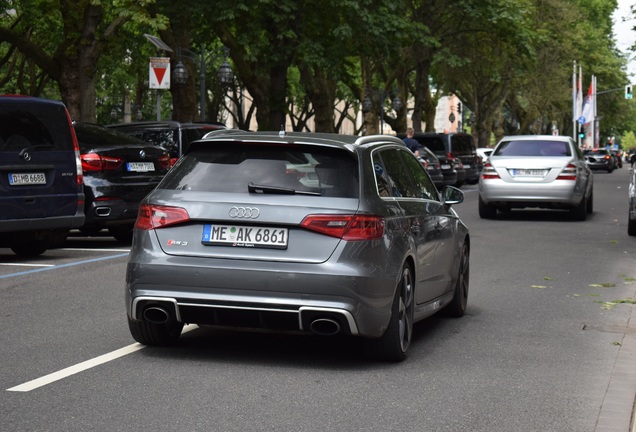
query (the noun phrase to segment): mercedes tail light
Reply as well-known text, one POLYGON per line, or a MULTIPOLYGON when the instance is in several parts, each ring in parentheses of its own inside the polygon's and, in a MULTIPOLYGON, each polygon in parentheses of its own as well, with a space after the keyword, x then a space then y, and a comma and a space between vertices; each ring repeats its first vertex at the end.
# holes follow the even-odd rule
POLYGON ((576 180, 577 178, 577 167, 573 164, 568 164, 561 172, 557 178, 557 180, 576 180))
POLYGON ((333 237, 349 241, 370 240, 381 238, 384 234, 384 218, 380 216, 370 215, 309 215, 304 218, 300 225, 303 228, 333 237))
POLYGON ((484 165, 482 172, 482 179, 486 180, 491 179, 499 179, 500 177, 492 165, 489 162, 484 165))
POLYGON ((162 228, 173 225, 186 222, 190 220, 189 214, 184 208, 178 207, 153 205, 151 204, 141 204, 139 208, 138 216, 134 227, 143 230, 148 230, 162 228))

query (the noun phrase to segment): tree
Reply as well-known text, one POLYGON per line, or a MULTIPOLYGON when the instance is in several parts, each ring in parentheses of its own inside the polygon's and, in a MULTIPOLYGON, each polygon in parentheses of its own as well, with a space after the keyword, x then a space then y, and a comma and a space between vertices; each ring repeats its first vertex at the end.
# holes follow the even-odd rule
POLYGON ((14 12, 5 19, 11 21, 0 28, 0 43, 9 43, 14 55, 22 55, 35 65, 51 80, 57 83, 62 100, 67 106, 72 116, 81 121, 94 122, 96 118, 95 110, 97 70, 98 60, 116 40, 117 33, 125 23, 137 16, 145 18, 145 3, 128 0, 122 0, 115 2, 96 2, 89 0, 36 0, 12 2, 14 12), (44 10, 49 11, 45 19, 40 12, 44 10))

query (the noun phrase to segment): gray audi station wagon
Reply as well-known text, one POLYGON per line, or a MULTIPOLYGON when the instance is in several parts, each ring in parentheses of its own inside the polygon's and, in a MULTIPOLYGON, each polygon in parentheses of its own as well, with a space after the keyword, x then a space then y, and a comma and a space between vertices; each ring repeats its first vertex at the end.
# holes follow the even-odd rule
POLYGON ((463 201, 463 192, 449 185, 439 192, 416 157, 398 138, 387 136, 348 136, 335 134, 223 131, 212 132, 193 144, 153 192, 142 201, 127 267, 125 296, 130 331, 134 339, 149 346, 174 344, 186 323, 245 329, 304 332, 320 335, 347 335, 361 337, 369 354, 381 360, 402 361, 411 343, 413 324, 441 310, 459 318, 466 311, 469 282, 470 233, 451 206, 463 201))

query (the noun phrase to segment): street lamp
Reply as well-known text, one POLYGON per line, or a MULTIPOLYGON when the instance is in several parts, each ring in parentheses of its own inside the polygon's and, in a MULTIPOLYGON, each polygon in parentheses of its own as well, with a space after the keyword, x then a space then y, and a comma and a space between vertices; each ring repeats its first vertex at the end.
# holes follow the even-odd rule
MULTIPOLYGON (((382 135, 384 128, 384 102, 386 98, 390 96, 390 92, 386 91, 374 90, 376 91, 368 91, 362 103, 362 112, 365 114, 373 110, 373 102, 369 95, 369 93, 375 92, 379 97, 381 97, 379 105, 380 105, 380 115, 381 123, 380 132, 382 135)), ((397 96, 392 99, 391 104, 393 109, 397 112, 403 107, 403 105, 399 97, 397 96)))
POLYGON ((206 109, 205 97, 206 91, 205 79, 206 77, 206 64, 212 58, 218 58, 219 54, 224 55, 224 61, 217 72, 217 77, 222 86, 226 86, 230 84, 234 81, 234 74, 227 60, 229 53, 229 49, 224 46, 206 55, 203 47, 201 47, 201 51, 198 55, 195 53, 186 49, 177 48, 177 55, 178 61, 173 71, 173 80, 178 84, 186 84, 188 77, 187 69, 181 60, 181 56, 187 58, 195 63, 199 62, 200 105, 200 115, 201 121, 205 121, 206 109))

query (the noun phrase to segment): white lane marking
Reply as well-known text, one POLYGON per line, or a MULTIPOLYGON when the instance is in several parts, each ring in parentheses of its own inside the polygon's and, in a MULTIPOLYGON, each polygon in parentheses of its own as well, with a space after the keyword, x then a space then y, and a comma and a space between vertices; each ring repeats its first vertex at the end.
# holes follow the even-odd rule
POLYGON ((119 249, 99 248, 61 248, 57 250, 74 251, 90 251, 109 252, 130 252, 130 249, 119 249))
MULTIPOLYGON (((84 371, 140 350, 148 346, 139 343, 135 343, 92 359, 77 364, 47 375, 7 389, 7 391, 22 392, 27 392, 84 371)), ((183 334, 197 328, 197 325, 185 325, 181 333, 183 334)))
POLYGON ((32 267, 52 267, 56 265, 54 264, 37 264, 19 263, 0 263, 1 266, 13 266, 32 267))

